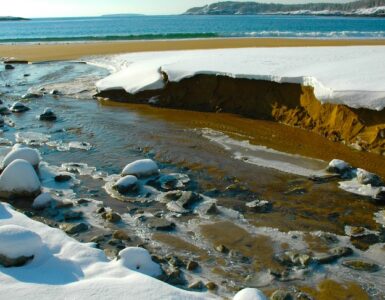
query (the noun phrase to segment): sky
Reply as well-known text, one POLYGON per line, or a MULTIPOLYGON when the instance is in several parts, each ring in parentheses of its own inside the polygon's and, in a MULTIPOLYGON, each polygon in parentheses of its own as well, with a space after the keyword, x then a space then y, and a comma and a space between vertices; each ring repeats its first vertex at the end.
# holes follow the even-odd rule
MULTIPOLYGON (((219 0, 10 0, 0 0, 0 16, 14 16, 31 18, 38 17, 87 16, 96 16, 106 14, 124 13, 157 14, 181 14, 189 8, 197 6, 202 6, 210 3, 219 2, 219 0)), ((291 4, 298 3, 321 2, 349 2, 345 0, 259 0, 258 2, 271 2, 291 4)), ((237 0, 240 1, 251 1, 249 0, 237 0)))

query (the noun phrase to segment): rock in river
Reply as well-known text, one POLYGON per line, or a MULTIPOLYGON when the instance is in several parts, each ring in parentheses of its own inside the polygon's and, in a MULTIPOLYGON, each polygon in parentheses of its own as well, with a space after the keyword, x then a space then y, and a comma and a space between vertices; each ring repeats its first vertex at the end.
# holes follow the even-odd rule
POLYGON ((141 159, 143 160, 138 160, 126 165, 122 172, 122 176, 131 175, 133 175, 137 177, 144 177, 154 175, 159 173, 159 170, 157 165, 153 160, 149 159, 141 159))
POLYGON ((124 194, 129 192, 133 192, 137 191, 138 187, 138 180, 135 176, 131 175, 128 175, 120 179, 114 184, 112 188, 116 190, 121 194, 124 194))
POLYGON ((264 200, 255 200, 245 204, 249 211, 254 212, 261 213, 265 213, 271 211, 272 207, 272 203, 268 201, 264 200))
POLYGON ((30 108, 24 105, 24 104, 20 102, 16 102, 11 106, 10 110, 15 113, 19 113, 24 112, 30 110, 30 108))
POLYGON ((39 119, 43 121, 54 121, 58 118, 57 117, 53 111, 49 108, 46 108, 43 113, 39 115, 39 119))
POLYGON ((343 266, 359 271, 374 272, 378 271, 380 269, 378 265, 374 263, 368 261, 357 259, 353 259, 355 260, 344 260, 342 263, 343 266))

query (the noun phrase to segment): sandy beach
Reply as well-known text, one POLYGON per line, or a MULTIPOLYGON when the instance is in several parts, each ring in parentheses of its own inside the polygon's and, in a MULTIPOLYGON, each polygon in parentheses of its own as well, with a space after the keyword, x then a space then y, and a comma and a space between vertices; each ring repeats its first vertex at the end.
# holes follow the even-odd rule
POLYGON ((291 39, 269 38, 231 38, 219 39, 166 40, 150 41, 137 41, 103 42, 72 43, 42 44, 4 44, 0 45, 0 57, 13 57, 26 60, 33 62, 42 61, 65 60, 76 59, 83 56, 115 54, 132 52, 153 51, 183 50, 204 49, 236 48, 257 47, 292 47, 309 46, 313 47, 320 46, 342 46, 365 45, 385 45, 385 40, 365 39, 355 39, 339 40, 333 39, 329 40, 325 39, 291 39))

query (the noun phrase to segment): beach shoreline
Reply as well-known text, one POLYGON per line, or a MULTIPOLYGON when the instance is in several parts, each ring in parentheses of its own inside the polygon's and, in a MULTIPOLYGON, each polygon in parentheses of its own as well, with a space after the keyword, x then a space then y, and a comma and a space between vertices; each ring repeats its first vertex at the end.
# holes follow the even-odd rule
POLYGON ((311 47, 334 46, 366 46, 385 45, 385 39, 304 39, 282 38, 208 38, 204 39, 163 40, 118 41, 83 42, 69 43, 32 43, 0 44, 0 57, 7 58, 14 58, 31 62, 35 62, 65 60, 74 60, 86 56, 119 54, 123 53, 136 52, 162 51, 181 50, 216 49, 241 48, 266 47, 311 47))

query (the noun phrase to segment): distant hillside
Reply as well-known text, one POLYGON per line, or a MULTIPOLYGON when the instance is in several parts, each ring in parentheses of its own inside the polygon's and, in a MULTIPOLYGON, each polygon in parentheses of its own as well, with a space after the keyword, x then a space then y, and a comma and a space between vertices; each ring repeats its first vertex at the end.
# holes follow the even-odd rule
POLYGON ((30 19, 28 19, 19 17, 5 16, 0 16, 0 21, 26 21, 30 19))
POLYGON ((264 3, 254 2, 238 2, 232 1, 215 3, 201 7, 192 8, 186 11, 185 14, 192 15, 245 15, 268 14, 285 14, 308 15, 331 15, 354 16, 376 16, 385 17, 385 0, 360 0, 355 2, 343 3, 321 3, 291 4, 290 5, 284 4, 264 3))

